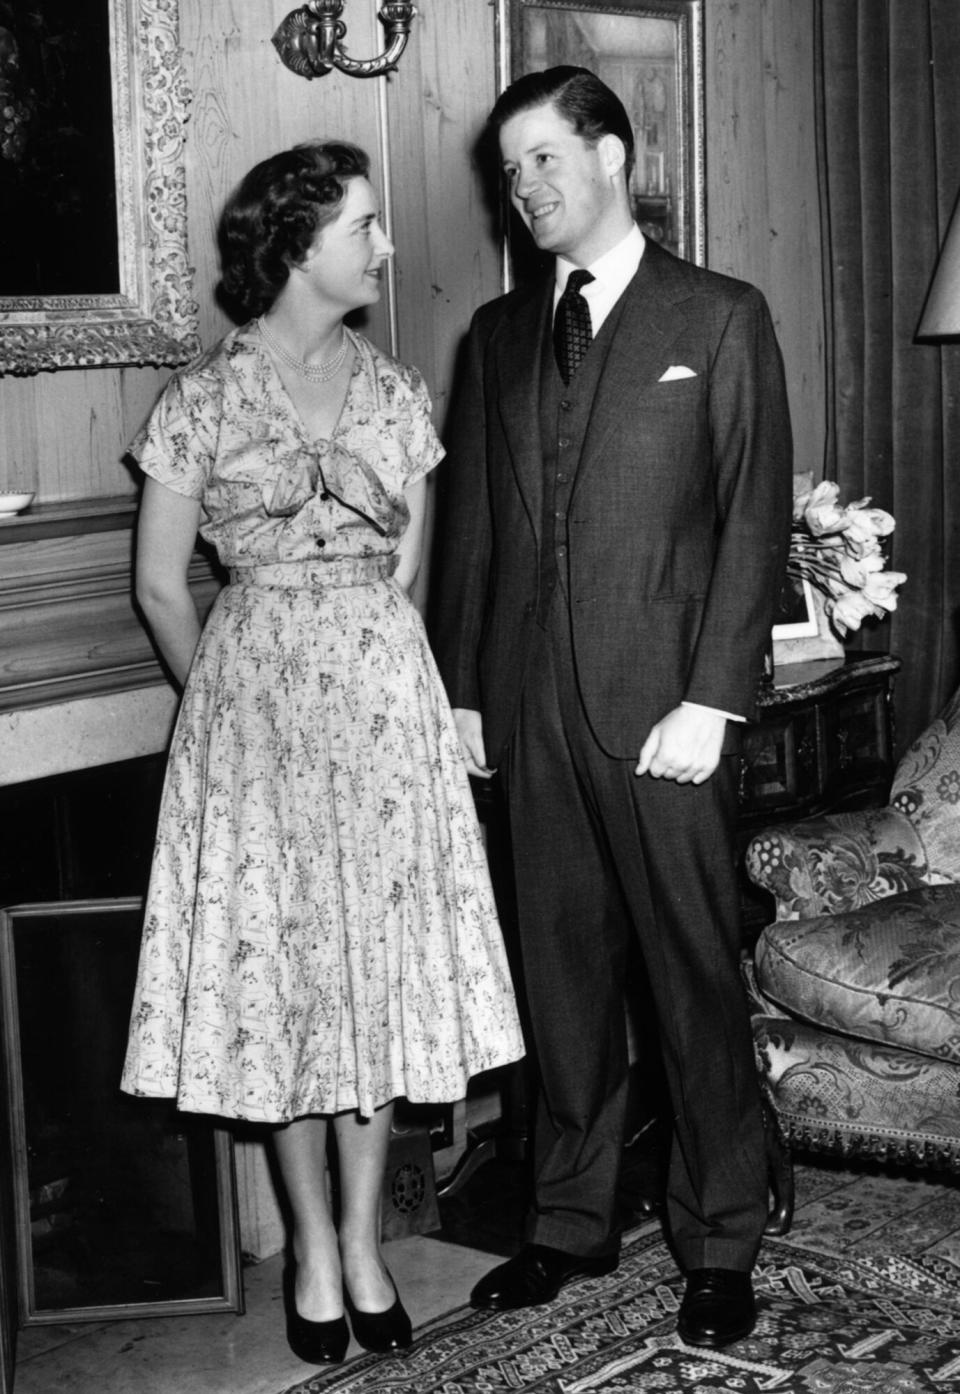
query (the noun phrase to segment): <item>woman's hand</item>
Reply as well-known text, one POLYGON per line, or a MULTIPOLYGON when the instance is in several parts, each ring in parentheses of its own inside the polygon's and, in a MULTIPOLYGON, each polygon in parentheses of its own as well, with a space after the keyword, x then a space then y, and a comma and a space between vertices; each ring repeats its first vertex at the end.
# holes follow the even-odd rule
POLYGON ((482 720, 480 712, 469 709, 453 708, 453 713, 468 774, 488 780, 495 772, 487 766, 482 729, 482 720))

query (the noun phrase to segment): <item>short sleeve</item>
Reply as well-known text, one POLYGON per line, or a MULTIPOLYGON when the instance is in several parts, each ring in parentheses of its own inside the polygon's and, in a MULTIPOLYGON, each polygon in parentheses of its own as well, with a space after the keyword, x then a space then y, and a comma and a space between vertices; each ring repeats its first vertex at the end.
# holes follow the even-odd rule
POLYGON ((215 459, 218 409, 207 383, 191 376, 189 370, 171 377, 147 421, 130 444, 129 452, 137 461, 144 473, 178 493, 193 498, 201 497, 215 459))
POLYGON ((426 385, 418 371, 411 369, 411 387, 410 418, 403 435, 406 471, 405 485, 409 486, 425 476, 443 459, 445 453, 433 425, 431 415, 431 401, 426 385))

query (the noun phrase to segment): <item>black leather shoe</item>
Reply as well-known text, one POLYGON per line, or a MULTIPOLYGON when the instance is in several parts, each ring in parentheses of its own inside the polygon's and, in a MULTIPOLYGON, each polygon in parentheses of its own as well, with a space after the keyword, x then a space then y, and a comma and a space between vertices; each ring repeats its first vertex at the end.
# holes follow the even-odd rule
POLYGON ((283 1275, 283 1292, 286 1315, 287 1340, 291 1350, 304 1362, 317 1365, 338 1364, 344 1360, 349 1343, 350 1335, 346 1319, 342 1316, 333 1320, 318 1322, 307 1320, 297 1312, 294 1291, 295 1266, 290 1266, 283 1275))
POLYGON ((577 1277, 605 1275, 615 1270, 619 1262, 619 1253, 588 1257, 570 1253, 543 1245, 531 1243, 525 1245, 514 1257, 485 1275, 475 1286, 470 1297, 471 1306, 478 1309, 505 1311, 544 1304, 555 1298, 564 1284, 577 1277))
POLYGON ((756 1313, 750 1273, 719 1268, 690 1270, 687 1276, 686 1290, 679 1312, 677 1330, 682 1340, 690 1346, 719 1348, 750 1335, 755 1323, 756 1313))
POLYGON ((358 1343, 370 1352, 387 1353, 408 1348, 412 1343, 412 1328, 410 1319, 402 1304, 391 1276, 395 1299, 391 1307, 381 1312, 366 1312, 356 1309, 345 1288, 345 1300, 349 1313, 354 1335, 358 1343))
POLYGON ((342 1363, 349 1344, 349 1329, 345 1318, 341 1317, 332 1321, 314 1322, 302 1317, 297 1311, 291 1309, 287 1318, 287 1337, 289 1346, 295 1355, 304 1362, 318 1365, 342 1363))

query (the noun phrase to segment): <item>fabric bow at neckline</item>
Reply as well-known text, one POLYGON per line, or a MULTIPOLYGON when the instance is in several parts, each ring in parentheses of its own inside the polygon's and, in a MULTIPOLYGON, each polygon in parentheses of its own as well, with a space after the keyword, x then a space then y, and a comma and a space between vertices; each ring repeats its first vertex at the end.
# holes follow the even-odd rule
POLYGON ((327 502, 332 499, 364 520, 381 535, 386 535, 397 520, 398 508, 387 492, 381 480, 363 459, 334 442, 326 441, 296 448, 280 462, 278 477, 261 489, 266 515, 273 517, 293 517, 316 500, 327 502))

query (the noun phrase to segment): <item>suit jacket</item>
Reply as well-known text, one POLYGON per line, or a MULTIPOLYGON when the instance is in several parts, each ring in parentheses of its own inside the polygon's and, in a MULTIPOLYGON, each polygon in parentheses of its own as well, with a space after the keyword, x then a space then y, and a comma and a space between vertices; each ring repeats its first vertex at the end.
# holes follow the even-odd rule
MULTIPOLYGON (((586 713, 600 745, 611 755, 635 759, 651 726, 684 699, 751 717, 786 559, 792 496, 792 447, 782 362, 766 303, 754 287, 678 260, 650 241, 628 288, 587 427, 568 516, 569 596, 574 654, 586 713), (690 375, 661 380, 670 367, 690 370, 690 375)), ((435 649, 452 705, 481 710, 488 762, 498 765, 515 723, 537 605, 543 482, 538 400, 542 351, 549 345, 553 276, 537 286, 503 296, 478 310, 469 332, 465 372, 452 416, 438 535, 441 563, 436 599, 435 649)))

